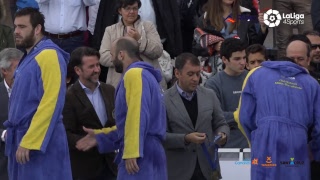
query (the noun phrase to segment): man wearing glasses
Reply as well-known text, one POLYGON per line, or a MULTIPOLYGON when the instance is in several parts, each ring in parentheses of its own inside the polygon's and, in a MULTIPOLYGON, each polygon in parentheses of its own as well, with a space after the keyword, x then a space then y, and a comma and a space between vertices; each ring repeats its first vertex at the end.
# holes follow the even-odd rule
POLYGON ((319 32, 315 31, 308 31, 304 33, 310 41, 311 43, 311 47, 310 60, 311 58, 310 64, 308 68, 309 71, 311 76, 313 76, 319 83, 320 85, 320 36, 319 32))

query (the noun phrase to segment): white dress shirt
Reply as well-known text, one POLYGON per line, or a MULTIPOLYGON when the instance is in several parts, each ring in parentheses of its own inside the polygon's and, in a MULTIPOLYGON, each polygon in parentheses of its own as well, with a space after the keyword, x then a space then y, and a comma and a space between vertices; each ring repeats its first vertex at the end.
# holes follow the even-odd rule
POLYGON ((157 26, 156 21, 156 17, 153 4, 152 1, 153 0, 141 0, 141 4, 142 4, 140 9, 139 10, 139 14, 141 18, 141 20, 146 21, 150 21, 156 26, 157 26))
POLYGON ((4 143, 5 142, 5 138, 6 130, 3 130, 1 135, 1 139, 4 143))
POLYGON ((106 106, 104 102, 102 94, 101 94, 99 86, 100 86, 100 82, 98 82, 98 85, 93 92, 91 90, 81 83, 80 79, 79 82, 80 84, 87 96, 93 106, 100 121, 103 127, 104 127, 108 119, 107 117, 106 106))
POLYGON ((9 87, 4 78, 4 84, 6 88, 8 93, 8 96, 10 99, 12 88, 9 87))
POLYGON ((98 11, 100 3, 100 0, 95 0, 96 2, 97 3, 93 6, 91 6, 88 8, 89 14, 88 29, 93 36, 94 32, 96 21, 98 11))
POLYGON ((95 0, 36 0, 39 5, 39 10, 44 14, 45 18, 45 28, 47 32, 54 34, 65 34, 79 30, 82 31, 87 31, 86 16, 86 11, 85 6, 92 6, 96 4, 95 0))
MULTIPOLYGON (((11 95, 12 88, 9 87, 4 78, 4 84, 6 88, 8 95, 9 99, 11 95)), ((4 143, 5 142, 5 138, 6 130, 3 130, 2 134, 1 135, 1 139, 4 143)))

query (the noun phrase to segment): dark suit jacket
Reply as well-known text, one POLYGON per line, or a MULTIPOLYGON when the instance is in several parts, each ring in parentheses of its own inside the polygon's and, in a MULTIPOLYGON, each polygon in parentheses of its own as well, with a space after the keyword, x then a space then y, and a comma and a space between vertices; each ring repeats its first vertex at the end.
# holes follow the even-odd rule
MULTIPOLYGON (((3 81, 1 82, 0 83, 0 111, 1 109, 0 118, 0 136, 1 136, 4 129, 5 129, 3 125, 4 121, 6 121, 8 118, 8 94, 6 88, 4 84, 4 81, 3 81)), ((7 158, 4 153, 5 151, 5 143, 0 140, 1 141, 0 146, 0 180, 8 180, 7 169, 7 158)))
POLYGON ((319 17, 320 13, 320 1, 318 0, 312 0, 311 11, 312 21, 314 30, 318 31, 320 34, 320 15, 319 17))
MULTIPOLYGON (((83 126, 93 129, 102 129, 103 127, 96 113, 94 108, 81 86, 78 80, 71 88, 67 91, 66 100, 63 112, 63 121, 66 129, 70 153, 71 164, 73 176, 75 178, 93 178, 101 173, 107 164, 112 172, 116 174, 116 166, 113 162, 115 153, 101 154, 99 153, 96 147, 86 152, 83 152, 76 149, 76 142, 85 136, 87 133, 83 131, 83 126)), ((114 108, 114 95, 115 89, 110 85, 104 84, 106 83, 101 83, 99 87, 105 103, 107 114, 108 120, 105 127, 110 127, 115 125, 115 121, 112 116, 112 112, 114 108)))

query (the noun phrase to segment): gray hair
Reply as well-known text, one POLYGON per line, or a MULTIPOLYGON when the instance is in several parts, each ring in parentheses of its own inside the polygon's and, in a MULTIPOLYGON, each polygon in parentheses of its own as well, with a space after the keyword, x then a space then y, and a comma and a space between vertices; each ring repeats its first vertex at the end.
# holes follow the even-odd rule
MULTIPOLYGON (((22 58, 23 54, 23 52, 17 49, 13 48, 7 48, 3 49, 0 53, 0 68, 7 69, 11 66, 11 62, 14 60, 20 60, 22 58)), ((2 78, 2 73, 0 73, 1 75, 2 78)))

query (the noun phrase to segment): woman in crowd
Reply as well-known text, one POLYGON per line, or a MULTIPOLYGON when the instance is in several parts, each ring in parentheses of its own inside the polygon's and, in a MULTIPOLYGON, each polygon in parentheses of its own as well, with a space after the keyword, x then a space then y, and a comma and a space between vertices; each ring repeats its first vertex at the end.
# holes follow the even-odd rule
POLYGON ((267 35, 267 27, 263 21, 263 13, 259 14, 259 18, 250 15, 250 10, 239 5, 239 0, 208 0, 207 4, 204 7, 205 12, 203 16, 199 19, 199 27, 210 34, 217 35, 224 38, 236 37, 245 42, 249 45, 258 43, 263 44, 265 39, 267 35), (254 21, 259 20, 260 28, 258 32, 255 27, 254 21))
POLYGON ((199 50, 197 46, 194 46, 194 53, 199 56, 205 56, 205 55, 213 57, 215 56, 217 57, 212 59, 212 64, 217 65, 212 68, 212 71, 218 71, 222 70, 221 65, 223 64, 215 61, 219 61, 219 53, 221 44, 225 38, 238 38, 244 42, 248 45, 254 44, 258 43, 263 45, 265 39, 267 35, 267 27, 263 21, 263 15, 261 12, 258 17, 250 15, 250 10, 241 6, 239 0, 208 0, 204 7, 205 13, 200 18, 198 24, 198 29, 194 32, 200 36, 205 35, 198 39, 203 41, 202 46, 204 45, 208 49, 203 55, 203 51, 199 50), (259 22, 260 26, 258 32, 255 26, 255 22, 259 22))
MULTIPOLYGON (((148 21, 141 21, 138 11, 141 6, 141 0, 119 0, 117 3, 118 12, 121 16, 121 20, 117 23, 113 25, 106 28, 101 44, 100 51, 101 56, 100 61, 101 65, 108 67, 108 72, 107 79, 106 83, 110 84, 116 87, 120 80, 121 74, 116 72, 112 62, 112 58, 110 52, 112 42, 119 38, 123 36, 129 36, 133 38, 138 42, 140 46, 141 60, 149 63, 155 67, 160 68, 158 58, 162 55, 163 51, 163 47, 161 42, 160 37, 153 23, 148 21)), ((161 83, 162 88, 166 89, 166 84, 164 80, 161 83)))

